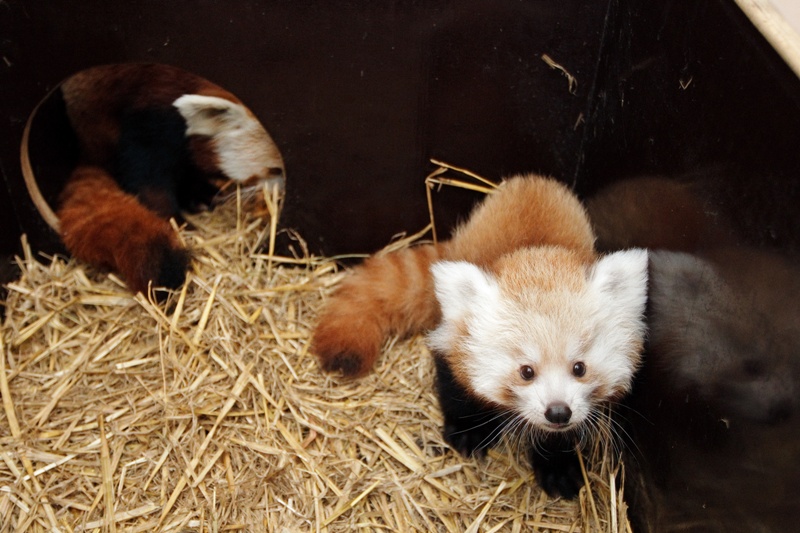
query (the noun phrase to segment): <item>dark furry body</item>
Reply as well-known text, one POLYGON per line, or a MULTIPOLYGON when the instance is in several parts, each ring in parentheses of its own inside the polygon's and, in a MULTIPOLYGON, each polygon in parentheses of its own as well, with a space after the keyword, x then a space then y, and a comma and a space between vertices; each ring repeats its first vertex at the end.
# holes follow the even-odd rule
MULTIPOLYGON (((477 399, 464 387, 458 383, 443 356, 434 353, 436 372, 436 388, 444 419, 443 435, 446 442, 464 456, 484 457, 487 451, 500 437, 510 419, 507 411, 477 399)), ((528 451, 530 461, 537 481, 549 496, 570 499, 576 497, 583 483, 582 475, 576 449, 571 434, 552 433, 539 439, 528 451)))
POLYGON ((634 531, 661 533, 676 530, 707 533, 794 532, 800 516, 800 487, 800 426, 797 413, 800 402, 800 343, 798 333, 800 321, 800 280, 796 258, 742 246, 703 251, 693 255, 662 251, 651 253, 651 285, 648 318, 651 327, 643 367, 625 404, 641 416, 631 417, 628 431, 636 446, 625 447, 626 489, 634 531))
POLYGON ((181 211, 196 211, 200 205, 208 205, 218 190, 193 162, 190 150, 190 142, 186 135, 186 122, 177 109, 170 106, 127 111, 123 114, 120 124, 120 136, 111 171, 123 190, 138 197, 144 205, 164 218, 179 217, 181 211))
POLYGON ((215 156, 206 138, 186 136, 187 122, 173 103, 181 95, 201 93, 239 102, 233 95, 197 76, 173 67, 154 64, 125 64, 96 67, 76 74, 61 85, 60 94, 80 149, 80 160, 58 200, 61 238, 72 256, 100 268, 110 269, 121 274, 133 292, 146 292, 149 285, 176 289, 184 283, 190 261, 188 252, 174 235, 168 219, 210 204, 218 189, 215 184, 221 175, 215 168, 215 156))
POLYGON ((146 292, 150 281, 156 287, 177 289, 184 283, 189 264, 189 254, 177 240, 169 236, 172 231, 167 220, 171 217, 179 219, 181 211, 194 211, 199 205, 208 204, 216 191, 192 162, 185 121, 175 108, 158 107, 125 112, 119 125, 119 141, 107 166, 80 165, 73 173, 68 186, 61 194, 59 210, 62 238, 72 254, 82 260, 99 267, 119 272, 134 292, 146 292), (87 174, 97 177, 104 172, 109 179, 103 181, 103 187, 96 187, 94 182, 86 181, 87 174), (131 246, 132 233, 138 233, 137 239, 143 239, 141 245, 131 246), (109 204, 114 211, 108 213, 109 204))
MULTIPOLYGON (((647 312, 649 332, 642 366, 624 403, 627 415, 622 433, 627 441, 621 450, 625 469, 625 496, 633 531, 649 533, 682 532, 701 533, 786 533, 796 531, 800 516, 800 425, 797 412, 800 405, 800 272, 796 255, 745 246, 744 241, 758 242, 750 230, 776 231, 775 224, 757 224, 740 234, 741 221, 751 222, 760 217, 731 208, 741 200, 730 200, 732 176, 713 173, 690 177, 638 178, 619 182, 588 201, 600 249, 613 251, 624 246, 646 246, 662 248, 650 254, 649 297, 647 312)), ((749 180, 767 192, 766 180, 754 176, 749 180)))

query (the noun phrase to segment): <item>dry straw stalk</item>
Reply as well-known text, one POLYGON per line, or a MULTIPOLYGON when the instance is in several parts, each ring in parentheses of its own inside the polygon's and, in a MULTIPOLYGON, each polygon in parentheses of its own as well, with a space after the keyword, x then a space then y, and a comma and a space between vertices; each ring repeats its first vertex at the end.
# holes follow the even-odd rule
POLYGON ((319 305, 343 275, 334 259, 309 257, 285 258, 274 256, 275 209, 268 206, 264 220, 252 218, 232 201, 213 212, 191 218, 192 228, 180 232, 195 252, 194 269, 184 289, 163 306, 129 294, 119 280, 64 258, 36 256, 23 241, 20 279, 8 285, 5 320, 0 338, 0 391, 4 407, 0 416, 0 531, 349 532, 626 531, 624 500, 616 496, 612 462, 599 451, 587 478, 590 488, 575 502, 551 501, 538 489, 524 460, 511 444, 501 447, 482 462, 463 459, 446 447, 440 436, 441 419, 433 389, 433 366, 421 338, 390 342, 374 374, 353 383, 322 374, 307 346, 319 305))

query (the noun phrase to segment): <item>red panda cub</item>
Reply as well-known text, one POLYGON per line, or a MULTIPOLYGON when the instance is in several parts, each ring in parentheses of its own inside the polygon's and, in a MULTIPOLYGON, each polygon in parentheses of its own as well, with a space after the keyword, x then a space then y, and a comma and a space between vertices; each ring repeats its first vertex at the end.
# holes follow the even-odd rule
POLYGON ((250 110, 234 95, 198 76, 174 67, 158 64, 118 64, 95 67, 79 72, 63 82, 59 91, 80 148, 80 164, 72 174, 60 196, 57 211, 62 239, 68 251, 79 260, 120 273, 133 292, 146 292, 149 285, 174 289, 183 284, 189 264, 189 254, 179 242, 167 219, 212 203, 222 181, 268 181, 282 188, 284 167, 280 152, 267 132, 250 110))
POLYGON ((324 308, 312 340, 312 347, 324 369, 357 376, 369 371, 385 338, 391 334, 407 335, 421 330, 431 330, 427 341, 436 361, 438 398, 444 414, 444 440, 461 453, 482 455, 503 433, 513 433, 530 441, 530 456, 538 482, 550 496, 574 497, 583 483, 574 446, 576 438, 583 440, 602 424, 600 407, 626 394, 639 363, 645 328, 643 320, 647 288, 647 252, 638 248, 598 257, 594 250, 594 235, 583 206, 566 186, 550 178, 528 175, 507 179, 475 209, 467 223, 455 230, 452 239, 437 246, 427 245, 370 258, 346 279, 324 308))

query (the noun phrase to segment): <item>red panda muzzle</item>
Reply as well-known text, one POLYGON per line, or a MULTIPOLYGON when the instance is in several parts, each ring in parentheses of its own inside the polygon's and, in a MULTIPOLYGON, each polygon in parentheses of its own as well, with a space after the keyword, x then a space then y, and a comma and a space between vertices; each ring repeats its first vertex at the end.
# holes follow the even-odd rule
POLYGON ((572 412, 569 406, 563 402, 555 402, 547 406, 544 415, 547 420, 552 423, 558 425, 564 425, 568 423, 572 415, 572 412))

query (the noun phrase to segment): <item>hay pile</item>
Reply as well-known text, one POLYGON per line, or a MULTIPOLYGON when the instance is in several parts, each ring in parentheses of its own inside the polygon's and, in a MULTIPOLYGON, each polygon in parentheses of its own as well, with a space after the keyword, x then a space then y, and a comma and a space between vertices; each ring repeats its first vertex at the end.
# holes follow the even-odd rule
POLYGON ((342 275, 333 260, 313 258, 290 260, 271 257, 259 251, 271 235, 269 222, 248 217, 233 203, 191 219, 194 227, 180 232, 196 253, 194 271, 183 291, 162 306, 130 295, 119 280, 64 259, 37 257, 25 246, 21 280, 10 284, 0 359, 0 531, 267 531, 271 532, 500 531, 627 531, 622 498, 610 483, 610 463, 601 453, 588 477, 593 490, 574 502, 551 501, 536 487, 525 461, 510 445, 491 452, 487 462, 467 461, 445 447, 440 436, 441 419, 432 386, 433 366, 420 338, 394 343, 381 359, 376 373, 351 383, 321 374, 307 346, 318 306, 342 275))

